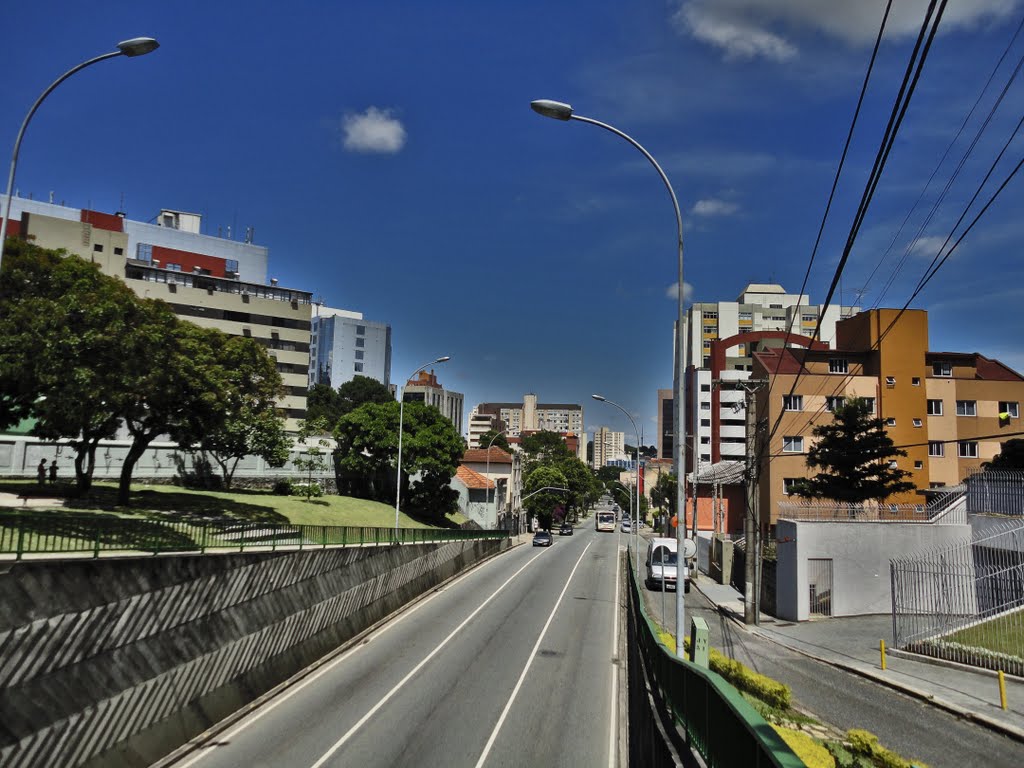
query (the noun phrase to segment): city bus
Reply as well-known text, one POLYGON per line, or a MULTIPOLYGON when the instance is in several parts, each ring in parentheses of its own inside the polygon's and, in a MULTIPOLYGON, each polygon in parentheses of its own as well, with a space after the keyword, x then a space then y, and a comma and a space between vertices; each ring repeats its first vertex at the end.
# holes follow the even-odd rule
POLYGON ((615 516, 613 511, 599 511, 595 513, 595 522, 597 531, 602 531, 613 532, 615 529, 615 516))

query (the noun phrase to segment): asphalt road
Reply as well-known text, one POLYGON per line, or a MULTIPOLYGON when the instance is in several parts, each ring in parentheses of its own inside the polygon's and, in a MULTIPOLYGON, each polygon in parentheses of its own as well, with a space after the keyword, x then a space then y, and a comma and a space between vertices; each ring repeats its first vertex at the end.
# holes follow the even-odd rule
MULTIPOLYGON (((883 745, 907 757, 924 761, 933 768, 973 765, 989 768, 1018 768, 1024 764, 1024 747, 1008 738, 882 685, 814 660, 746 631, 732 620, 721 616, 713 605, 694 589, 685 599, 688 623, 692 616, 702 616, 709 625, 711 646, 742 662, 749 667, 789 686, 793 694, 794 704, 841 731, 860 727, 876 734, 883 745)), ((656 621, 662 621, 661 593, 644 591, 649 614, 656 621)), ((667 628, 675 634, 675 592, 666 595, 667 628)))
POLYGON ((485 766, 610 766, 617 729, 615 696, 617 672, 613 638, 616 597, 616 536, 595 533, 592 525, 578 529, 573 537, 556 536, 550 549, 522 546, 491 560, 434 593, 310 675, 178 761, 175 768, 231 768, 353 766, 471 768, 485 766))

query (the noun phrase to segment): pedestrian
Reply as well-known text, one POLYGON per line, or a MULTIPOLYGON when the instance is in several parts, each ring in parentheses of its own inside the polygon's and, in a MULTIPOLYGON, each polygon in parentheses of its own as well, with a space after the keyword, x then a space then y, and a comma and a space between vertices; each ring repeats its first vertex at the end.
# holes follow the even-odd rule
POLYGON ((39 464, 37 470, 37 476, 39 485, 45 485, 46 479, 46 459, 42 459, 39 464))
POLYGON ((51 484, 55 484, 57 480, 57 474, 58 468, 55 460, 50 462, 49 471, 49 480, 51 484))

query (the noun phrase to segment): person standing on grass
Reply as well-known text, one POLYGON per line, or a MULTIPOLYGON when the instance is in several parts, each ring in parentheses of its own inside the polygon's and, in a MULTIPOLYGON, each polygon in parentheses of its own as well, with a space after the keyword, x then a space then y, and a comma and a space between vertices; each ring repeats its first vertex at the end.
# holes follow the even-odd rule
POLYGON ((55 484, 57 480, 57 474, 58 468, 55 460, 50 462, 49 471, 49 480, 51 484, 55 484))
POLYGON ((45 485, 46 479, 46 459, 42 459, 39 464, 37 469, 37 473, 38 483, 40 486, 45 485))

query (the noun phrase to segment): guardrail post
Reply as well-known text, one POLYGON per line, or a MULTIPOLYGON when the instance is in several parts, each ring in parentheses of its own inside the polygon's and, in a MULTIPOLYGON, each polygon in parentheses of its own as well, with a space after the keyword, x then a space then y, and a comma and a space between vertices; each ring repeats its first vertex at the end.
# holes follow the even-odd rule
POLYGON ((886 660, 886 650, 885 643, 884 639, 880 639, 880 656, 881 662, 880 664, 881 670, 885 671, 887 669, 886 660))

